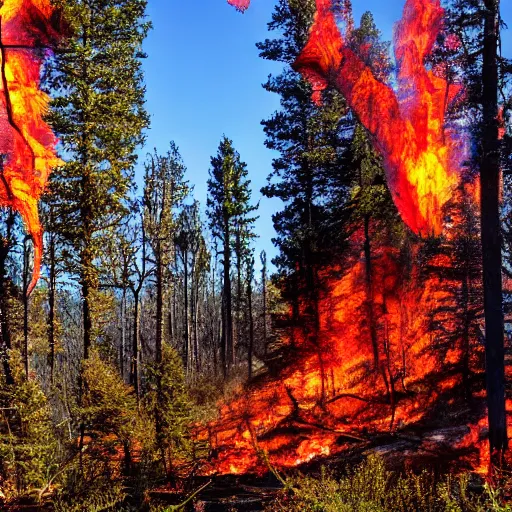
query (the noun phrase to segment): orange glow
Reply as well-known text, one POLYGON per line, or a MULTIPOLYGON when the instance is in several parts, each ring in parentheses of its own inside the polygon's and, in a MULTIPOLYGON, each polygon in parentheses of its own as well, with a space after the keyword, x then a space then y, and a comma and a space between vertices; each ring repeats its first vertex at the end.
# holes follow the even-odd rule
POLYGON ((427 70, 424 63, 431 50, 442 25, 443 10, 438 0, 407 0, 402 19, 395 28, 395 54, 398 65, 397 92, 377 79, 372 72, 344 42, 344 38, 338 27, 331 0, 316 0, 317 10, 308 42, 294 65, 313 86, 315 100, 319 101, 321 91, 329 85, 336 87, 343 95, 354 112, 370 134, 375 147, 383 156, 388 183, 395 203, 405 223, 416 233, 421 235, 440 234, 443 228, 443 207, 452 196, 452 191, 458 183, 464 155, 464 146, 446 125, 445 118, 447 108, 460 92, 460 86, 451 84, 431 70, 427 70))
MULTIPOLYGON (((220 407, 219 418, 202 430, 200 436, 210 441, 215 457, 206 472, 243 474, 249 472, 263 473, 268 469, 260 454, 265 452, 271 464, 279 468, 294 467, 319 457, 332 456, 352 448, 365 447, 376 435, 421 431, 435 407, 442 403, 446 405, 461 396, 462 376, 462 341, 451 343, 444 352, 436 347, 435 335, 430 327, 433 312, 439 308, 443 329, 456 331, 456 317, 444 314, 443 306, 460 283, 435 276, 422 279, 420 266, 413 265, 409 279, 403 281, 397 250, 387 246, 375 246, 373 250, 373 304, 378 335, 379 364, 375 367, 368 315, 364 259, 362 255, 361 232, 351 238, 356 262, 341 278, 331 279, 326 275, 329 286, 320 299, 320 323, 318 337, 313 343, 297 328, 290 336, 294 341, 293 357, 278 377, 265 376, 246 389, 242 389, 234 399, 220 407)), ((454 447, 470 449, 474 468, 485 466, 485 444, 480 423, 467 428, 468 435, 453 440, 454 447)), ((472 342, 470 368, 479 371, 483 348, 472 342)), ((427 265, 435 268, 450 265, 450 258, 444 255, 431 258, 427 265)), ((436 437, 435 433, 421 440, 418 450, 431 450, 431 439, 436 437)))
POLYGON ((38 200, 43 192, 52 168, 60 163, 55 152, 56 140, 52 132, 43 119, 47 109, 49 98, 40 88, 40 70, 45 50, 57 41, 58 34, 54 25, 54 11, 50 0, 5 0, 0 9, 0 46, 1 50, 0 113, 0 152, 3 156, 3 165, 0 184, 0 206, 9 207, 20 213, 26 228, 33 240, 34 250, 33 275, 29 288, 29 294, 39 279, 42 254, 42 228, 38 213, 38 200))
MULTIPOLYGON (((442 27, 443 10, 438 0, 407 0, 402 18, 395 30, 395 54, 398 65, 396 90, 381 81, 347 44, 337 24, 350 18, 333 10, 333 0, 316 0, 317 10, 308 43, 293 66, 312 84, 314 101, 321 102, 321 92, 330 84, 338 89, 370 135, 374 145, 383 157, 388 185, 403 221, 418 235, 445 234, 437 241, 443 250, 426 257, 424 241, 409 242, 406 266, 400 249, 387 243, 379 224, 370 222, 368 237, 371 241, 371 279, 368 285, 364 229, 355 230, 340 268, 325 269, 318 278, 326 285, 318 299, 319 325, 314 335, 297 325, 287 330, 288 364, 277 377, 265 374, 219 409, 219 418, 198 432, 200 438, 208 439, 215 453, 207 473, 267 472, 266 459, 277 468, 293 467, 321 457, 379 446, 382 451, 402 450, 404 460, 413 452, 446 455, 447 447, 454 448, 460 461, 485 474, 489 465, 483 383, 484 368, 479 305, 466 303, 460 310, 461 292, 476 298, 481 291, 479 270, 461 274, 453 255, 454 226, 464 225, 463 213, 456 209, 464 205, 477 209, 480 182, 459 184, 469 138, 457 134, 445 119, 448 108, 462 93, 460 86, 446 82, 441 68, 427 69, 425 62, 442 27), (447 439, 446 430, 435 426, 444 413, 458 433, 447 439), (452 418, 448 414, 468 410, 465 391, 472 393, 475 409, 452 418), (413 448, 396 448, 401 439, 415 439, 413 448), (462 334, 467 318, 473 318, 472 331, 462 334), (380 435, 391 447, 376 444, 380 435), (450 213, 445 224, 445 206, 450 213)), ((461 42, 447 37, 446 46, 454 48, 461 42)), ((463 231, 462 236, 474 242, 472 233, 463 231)), ((304 319, 308 305, 301 304, 304 319)), ((346 32, 353 30, 348 20, 346 32)))

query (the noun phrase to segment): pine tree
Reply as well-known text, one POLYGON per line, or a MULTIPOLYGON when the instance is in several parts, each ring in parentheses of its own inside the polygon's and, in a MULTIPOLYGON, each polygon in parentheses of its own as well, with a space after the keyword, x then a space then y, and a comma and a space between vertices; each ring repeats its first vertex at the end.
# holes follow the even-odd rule
POLYGON ((199 201, 195 201, 190 205, 185 205, 178 219, 178 230, 176 238, 176 249, 180 259, 180 270, 182 275, 183 289, 183 335, 185 368, 188 373, 199 369, 198 309, 199 295, 200 286, 203 279, 204 273, 208 271, 209 255, 204 237, 202 221, 200 217, 199 201))
POLYGON ((178 228, 178 221, 179 211, 183 206, 183 202, 189 192, 188 183, 185 179, 186 168, 183 162, 178 147, 172 141, 167 155, 159 156, 156 152, 149 156, 145 168, 143 205, 144 231, 150 250, 146 255, 147 261, 152 265, 156 291, 156 321, 155 344, 155 358, 157 365, 161 360, 164 337, 165 295, 169 281, 169 267, 175 258, 174 249, 174 243, 178 228))
POLYGON ((321 286, 318 269, 333 251, 333 242, 343 241, 341 227, 344 214, 339 206, 346 202, 351 179, 348 172, 344 173, 341 169, 347 163, 344 159, 353 126, 351 119, 345 116, 346 108, 342 97, 332 90, 324 93, 321 107, 311 100, 311 87, 300 75, 291 69, 291 65, 299 54, 307 40, 308 32, 315 10, 315 2, 311 0, 279 0, 268 26, 270 30, 281 34, 275 39, 269 39, 257 45, 262 58, 282 63, 286 66, 282 74, 270 77, 264 85, 265 90, 281 95, 281 109, 269 119, 262 122, 267 139, 265 143, 268 148, 279 152, 279 156, 273 160, 273 171, 268 178, 268 185, 261 190, 266 197, 281 199, 286 206, 272 218, 278 236, 274 241, 281 253, 273 260, 284 280, 284 298, 289 300, 293 306, 294 322, 298 322, 299 310, 299 298, 306 299, 311 335, 315 332, 318 321, 317 302, 321 286))
POLYGON ((14 350, 11 356, 12 385, 7 386, 4 378, 0 377, 0 489, 4 498, 16 498, 22 496, 28 496, 47 487, 49 480, 59 469, 59 457, 54 427, 51 420, 51 411, 47 399, 38 383, 34 380, 26 380, 21 352, 14 350))
POLYGON ((162 361, 158 366, 151 364, 147 366, 148 382, 148 391, 143 400, 143 410, 152 424, 154 434, 146 443, 147 457, 158 459, 166 477, 170 480, 174 477, 177 461, 186 459, 191 454, 191 444, 189 432, 189 428, 191 417, 191 406, 185 385, 185 376, 182 363, 176 350, 165 344, 162 350, 162 361))
POLYGON ((482 131, 480 163, 482 258, 486 344, 486 368, 490 450, 495 461, 501 463, 501 459, 508 446, 505 394, 505 378, 504 327, 502 280, 502 243, 500 213, 500 167, 498 105, 499 85, 498 48, 500 29, 499 13, 500 7, 500 0, 484 0, 486 10, 484 20, 482 76, 482 131))
POLYGON ((501 102, 507 78, 512 70, 510 63, 499 54, 501 21, 499 0, 472 0, 468 2, 454 0, 449 3, 447 33, 457 44, 447 45, 451 48, 450 70, 463 80, 467 93, 460 107, 460 115, 471 124, 475 150, 468 173, 480 175, 480 216, 485 327, 487 400, 488 410, 490 448, 493 462, 501 463, 501 457, 508 446, 505 404, 505 367, 502 268, 502 233, 500 196, 501 192, 501 166, 506 164, 506 137, 500 142, 500 110, 507 109, 506 101, 501 102))
POLYGON ((237 268, 241 271, 242 254, 254 236, 252 232, 252 226, 257 217, 253 216, 257 206, 251 205, 251 197, 250 182, 247 178, 248 172, 245 163, 241 161, 240 156, 234 148, 231 140, 224 136, 220 143, 216 157, 211 158, 210 178, 208 182, 208 197, 207 201, 209 225, 213 236, 222 245, 221 254, 223 269, 222 334, 221 353, 224 375, 231 369, 235 362, 235 351, 233 327, 233 308, 231 279, 232 263, 232 255, 235 254, 236 261, 240 262, 237 268))
POLYGON ((144 109, 144 90, 141 66, 141 46, 150 25, 144 21, 146 0, 105 1, 92 3, 81 0, 65 1, 61 6, 70 34, 56 54, 48 71, 48 85, 54 93, 49 120, 61 143, 65 163, 53 173, 50 185, 51 193, 49 197, 55 216, 55 227, 68 246, 68 271, 78 277, 82 294, 84 358, 88 357, 92 339, 93 320, 91 310, 91 295, 98 286, 98 273, 95 262, 101 249, 105 228, 117 225, 126 213, 125 199, 132 184, 132 173, 137 158, 136 150, 143 140, 142 132, 148 125, 148 116, 144 109))

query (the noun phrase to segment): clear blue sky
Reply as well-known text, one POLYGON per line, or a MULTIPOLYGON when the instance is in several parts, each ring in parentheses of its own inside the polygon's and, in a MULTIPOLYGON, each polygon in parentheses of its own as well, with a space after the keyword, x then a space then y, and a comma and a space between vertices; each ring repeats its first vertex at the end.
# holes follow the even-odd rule
MULTIPOLYGON (((147 92, 147 108, 151 116, 151 125, 144 154, 155 146, 159 152, 165 152, 171 139, 178 144, 188 170, 188 178, 195 186, 195 196, 205 208, 209 164, 223 133, 232 139, 243 160, 247 163, 253 190, 254 201, 260 200, 260 217, 256 227, 260 237, 257 243, 257 250, 265 249, 270 258, 277 254, 270 241, 275 234, 272 226, 271 215, 280 209, 279 201, 262 198, 259 191, 271 169, 272 153, 263 146, 264 136, 260 122, 279 108, 279 98, 260 87, 269 74, 279 72, 279 66, 259 58, 255 43, 268 37, 267 23, 270 19, 275 0, 253 0, 250 8, 243 16, 223 0, 148 0, 148 16, 154 26, 145 44, 148 57, 144 63, 147 92)), ((391 39, 393 23, 400 18, 404 0, 352 0, 356 21, 366 9, 373 13, 377 24, 386 39, 391 39)), ((512 25, 512 1, 504 0, 502 4, 503 18, 512 25)), ((504 34, 503 47, 505 55, 512 56, 512 30, 504 34)))

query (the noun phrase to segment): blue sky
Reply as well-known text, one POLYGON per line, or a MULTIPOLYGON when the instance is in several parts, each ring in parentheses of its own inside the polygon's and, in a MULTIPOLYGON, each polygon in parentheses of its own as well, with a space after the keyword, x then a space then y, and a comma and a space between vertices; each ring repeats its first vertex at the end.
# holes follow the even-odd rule
MULTIPOLYGON (((148 16, 154 26, 145 44, 148 57, 144 63, 147 92, 147 108, 151 116, 151 125, 143 155, 155 147, 160 152, 165 152, 171 139, 178 144, 188 170, 188 179, 196 186, 194 195, 205 207, 210 156, 215 154, 223 133, 232 139, 243 160, 247 163, 253 190, 253 199, 260 202, 260 218, 255 226, 261 238, 257 242, 257 252, 264 248, 271 258, 276 254, 270 239, 275 235, 272 225, 271 215, 280 209, 280 201, 262 198, 259 191, 271 169, 272 153, 263 146, 264 136, 260 122, 279 108, 279 98, 260 87, 270 73, 279 73, 279 65, 259 59, 255 43, 268 37, 267 23, 270 19, 275 0, 253 0, 250 9, 243 15, 237 12, 223 0, 148 0, 148 16)), ((391 39, 393 23, 399 19, 404 0, 352 0, 356 21, 366 9, 373 13, 377 24, 386 39, 391 39)), ((512 1, 504 0, 502 4, 503 19, 512 26, 512 1)), ((504 34, 503 49, 506 55, 512 56, 512 30, 504 34)))

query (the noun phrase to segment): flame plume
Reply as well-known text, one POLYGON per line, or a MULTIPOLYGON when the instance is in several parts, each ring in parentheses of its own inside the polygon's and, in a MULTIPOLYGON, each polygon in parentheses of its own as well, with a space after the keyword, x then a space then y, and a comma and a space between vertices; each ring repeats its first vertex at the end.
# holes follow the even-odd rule
POLYGON ((441 29, 444 11, 437 0, 407 0, 402 17, 395 30, 395 54, 398 66, 397 92, 377 79, 370 68, 345 44, 345 39, 337 25, 336 15, 330 0, 316 0, 317 10, 308 43, 293 66, 313 85, 315 101, 319 100, 321 91, 331 84, 341 92, 354 112, 370 134, 376 148, 383 156, 388 184, 402 219, 416 233, 422 235, 440 234, 443 226, 443 207, 452 196, 452 192, 458 183, 464 157, 464 145, 446 125, 446 110, 461 91, 460 86, 452 84, 425 67, 425 62, 441 29))
POLYGON ((43 232, 38 213, 38 201, 45 188, 51 169, 60 163, 55 152, 56 140, 50 128, 43 120, 50 99, 40 88, 40 72, 45 53, 60 39, 56 26, 56 14, 50 0, 6 0, 0 3, 0 56, 1 62, 0 101, 0 206, 11 208, 20 213, 26 228, 33 241, 34 251, 33 273, 28 293, 32 291, 39 278, 42 254, 42 236, 43 232))
MULTIPOLYGON (((369 223, 367 234, 361 227, 350 235, 342 264, 319 271, 319 278, 325 285, 318 296, 318 329, 313 338, 294 319, 285 319, 286 334, 282 338, 287 366, 267 360, 269 371, 258 375, 248 388, 240 388, 234 398, 221 405, 219 418, 206 426, 198 426, 197 437, 208 439, 213 449, 211 466, 203 472, 239 474, 268 471, 266 460, 280 468, 299 466, 317 457, 365 452, 383 435, 384 443, 392 442, 388 436, 413 435, 414 443, 401 448, 405 460, 417 456, 420 463, 437 452, 484 472, 489 462, 484 433, 486 426, 485 405, 483 348, 479 340, 481 278, 479 269, 452 272, 457 261, 453 255, 453 231, 439 241, 443 249, 426 256, 423 240, 415 239, 406 250, 390 244, 376 218, 369 223), (464 389, 468 371, 475 380, 471 392, 475 411, 465 413, 464 389), (367 255, 361 252, 366 240, 371 240, 371 282, 368 286, 367 255), (446 416, 450 428, 442 430, 431 419, 446 416), (464 307, 457 303, 462 292, 468 294, 464 307), (465 339, 460 335, 465 325, 470 326, 465 339), (404 267, 404 255, 411 266, 404 267), (379 364, 375 363, 375 343, 379 364)), ((398 68, 395 89, 380 79, 359 57, 365 50, 352 47, 348 1, 316 0, 317 10, 309 40, 293 67, 312 83, 314 101, 321 101, 321 91, 329 85, 337 88, 371 136, 372 142, 383 158, 389 189, 403 221, 419 236, 442 233, 446 209, 454 224, 462 225, 463 210, 473 211, 479 183, 467 183, 461 179, 468 152, 468 137, 447 121, 447 111, 463 93, 460 86, 443 79, 443 65, 429 69, 425 63, 441 30, 444 12, 438 0, 406 0, 402 20, 396 25, 394 47, 398 68), (338 27, 345 24, 344 35, 338 27)), ((299 318, 306 318, 309 304, 299 300, 299 318)), ((470 228, 464 235, 466 241, 477 235, 470 228)), ((458 40, 446 38, 445 47, 457 45, 458 40)), ((382 452, 396 449, 397 444, 385 445, 382 452)))

